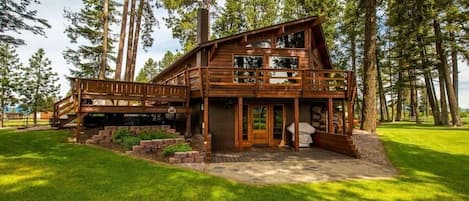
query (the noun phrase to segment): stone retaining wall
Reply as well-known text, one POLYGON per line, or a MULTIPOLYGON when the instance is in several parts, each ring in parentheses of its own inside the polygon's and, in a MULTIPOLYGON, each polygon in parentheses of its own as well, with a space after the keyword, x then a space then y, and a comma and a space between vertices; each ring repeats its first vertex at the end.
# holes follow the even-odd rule
POLYGON ((168 133, 176 135, 180 135, 180 133, 175 131, 175 129, 171 129, 169 125, 157 125, 153 126, 105 126, 103 130, 99 130, 97 134, 92 136, 91 139, 87 139, 86 142, 88 144, 105 144, 112 143, 112 139, 115 132, 119 129, 127 129, 131 132, 135 134, 137 134, 143 131, 151 131, 162 130, 168 133))
POLYGON ((165 147, 176 144, 181 144, 185 142, 185 138, 173 138, 171 139, 164 139, 144 140, 140 141, 140 144, 132 147, 132 151, 130 152, 136 153, 149 154, 158 152, 162 151, 165 147))
POLYGON ((203 162, 203 158, 198 151, 190 151, 186 152, 176 152, 175 151, 174 156, 169 157, 169 163, 175 164, 180 163, 199 163, 203 162))

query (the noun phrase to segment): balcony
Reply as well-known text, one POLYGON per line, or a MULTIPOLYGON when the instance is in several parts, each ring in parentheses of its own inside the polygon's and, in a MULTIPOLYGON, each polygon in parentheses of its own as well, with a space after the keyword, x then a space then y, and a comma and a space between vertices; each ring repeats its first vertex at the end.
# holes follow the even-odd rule
POLYGON ((332 70, 291 69, 258 69, 246 68, 224 67, 195 67, 182 72, 162 82, 168 84, 184 84, 188 83, 191 91, 191 97, 245 97, 268 98, 293 98, 297 97, 304 98, 347 98, 351 97, 355 84, 354 76, 352 71, 332 70))

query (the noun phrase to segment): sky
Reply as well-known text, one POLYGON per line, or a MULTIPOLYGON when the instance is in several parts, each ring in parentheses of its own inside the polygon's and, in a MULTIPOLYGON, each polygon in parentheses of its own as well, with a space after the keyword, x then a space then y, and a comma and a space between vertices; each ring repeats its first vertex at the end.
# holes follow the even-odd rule
MULTIPOLYGON (((27 64, 29 57, 40 48, 45 49, 46 55, 52 62, 53 70, 59 74, 61 87, 61 95, 66 94, 69 89, 69 84, 66 78, 69 74, 69 70, 72 66, 65 61, 62 54, 66 47, 75 47, 75 45, 70 43, 64 31, 67 23, 63 16, 63 12, 64 8, 74 11, 79 10, 82 6, 81 0, 41 0, 41 4, 37 5, 32 5, 31 8, 38 11, 38 17, 47 19, 52 27, 45 30, 46 37, 35 35, 28 32, 21 33, 18 37, 24 39, 27 45, 18 47, 17 51, 23 64, 27 64)), ((154 45, 145 52, 139 48, 136 63, 136 75, 147 59, 151 58, 159 61, 167 50, 173 51, 181 49, 179 41, 173 38, 171 30, 166 27, 162 18, 167 15, 166 10, 158 9, 155 14, 160 23, 160 25, 153 34, 155 41, 154 45)), ((459 62, 460 74, 460 79, 459 88, 460 92, 459 99, 460 107, 465 108, 469 108, 469 68, 466 62, 459 62)), ((224 0, 217 3, 223 5, 224 0)), ((115 26, 110 29, 118 30, 115 26)))

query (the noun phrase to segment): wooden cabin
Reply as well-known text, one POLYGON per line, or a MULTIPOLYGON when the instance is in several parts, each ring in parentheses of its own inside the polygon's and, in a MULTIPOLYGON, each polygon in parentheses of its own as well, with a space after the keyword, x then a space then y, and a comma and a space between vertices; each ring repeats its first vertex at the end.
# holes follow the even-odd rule
MULTIPOLYGON (((353 72, 333 69, 322 29, 323 17, 310 17, 267 27, 209 41, 208 10, 200 9, 198 15, 198 45, 160 73, 149 84, 96 80, 74 79, 74 92, 61 103, 56 104, 57 117, 66 114, 65 106, 77 111, 76 117, 82 117, 100 113, 119 114, 144 114, 167 113, 168 107, 179 113, 178 118, 184 122, 175 128, 189 136, 202 135, 206 154, 210 155, 211 151, 240 151, 254 147, 277 147, 284 144, 298 152, 300 145, 300 122, 308 123, 316 129, 312 145, 349 155, 356 156, 356 151, 351 139, 353 116, 353 102, 356 92, 356 86, 353 72), (286 129, 289 125, 294 125, 293 134, 286 129), (120 105, 118 101, 127 100, 126 104, 120 105), (132 105, 132 101, 141 103, 132 105), (113 99, 113 104, 106 99, 113 99)), ((55 120, 61 124, 68 123, 66 119, 62 122, 55 120)))

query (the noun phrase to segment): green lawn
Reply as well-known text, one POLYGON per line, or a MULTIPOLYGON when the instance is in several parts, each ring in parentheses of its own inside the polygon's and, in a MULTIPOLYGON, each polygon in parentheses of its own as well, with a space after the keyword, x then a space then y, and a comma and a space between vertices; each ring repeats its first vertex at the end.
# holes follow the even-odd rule
MULTIPOLYGON (((26 126, 26 121, 25 119, 23 120, 5 120, 4 122, 4 126, 7 127, 22 127, 26 126)), ((38 125, 49 125, 49 120, 44 120, 38 119, 37 122, 38 125)), ((34 121, 33 120, 32 118, 29 118, 27 123, 28 126, 32 126, 34 121)))
POLYGON ((379 131, 393 162, 401 170, 401 176, 395 179, 379 180, 361 180, 290 185, 256 186, 247 185, 195 172, 135 159, 108 151, 81 145, 65 143, 68 133, 60 131, 15 132, 11 130, 0 130, 0 200, 179 200, 263 200, 437 200, 469 200, 469 129, 459 129, 443 127, 433 127, 428 125, 416 126, 404 123, 380 125, 379 131))

